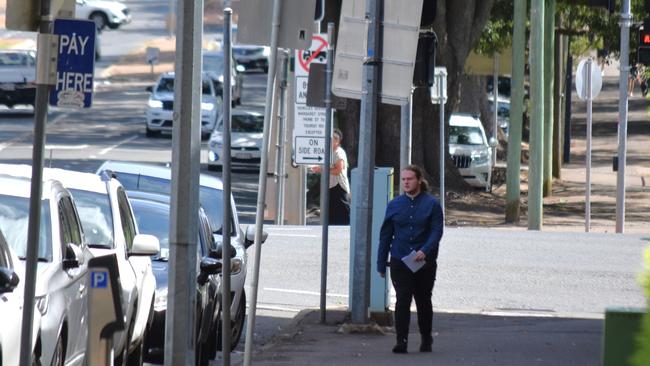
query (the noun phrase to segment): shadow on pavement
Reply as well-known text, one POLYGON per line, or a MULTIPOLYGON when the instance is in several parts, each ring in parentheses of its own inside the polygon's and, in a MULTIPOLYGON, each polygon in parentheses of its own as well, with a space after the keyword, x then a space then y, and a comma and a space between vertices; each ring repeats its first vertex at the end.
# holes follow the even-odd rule
POLYGON ((415 313, 411 319, 409 353, 405 355, 396 355, 391 352, 394 341, 394 334, 341 334, 336 331, 347 315, 342 311, 328 311, 328 325, 319 325, 319 312, 315 310, 301 313, 296 319, 294 333, 275 338, 272 344, 259 351, 255 358, 255 365, 395 365, 400 363, 411 365, 524 365, 598 365, 601 358, 602 320, 549 317, 533 317, 497 316, 439 313, 434 314, 434 340, 433 353, 418 353, 420 340, 415 313))

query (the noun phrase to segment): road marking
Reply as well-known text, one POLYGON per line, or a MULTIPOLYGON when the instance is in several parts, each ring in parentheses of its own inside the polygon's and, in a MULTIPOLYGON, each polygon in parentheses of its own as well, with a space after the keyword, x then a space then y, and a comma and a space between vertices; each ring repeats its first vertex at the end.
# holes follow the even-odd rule
MULTIPOLYGON (((319 296, 320 292, 309 291, 299 290, 281 289, 279 288, 262 288, 266 291, 276 292, 289 293, 297 294, 310 295, 319 296)), ((347 295, 331 293, 327 293, 326 296, 329 297, 348 298, 349 296, 347 295)))
POLYGON ((134 135, 121 141, 114 145, 108 147, 104 149, 99 152, 99 155, 104 155, 114 149, 120 146, 121 145, 125 144, 138 138, 138 135, 134 135))
POLYGON ((48 150, 80 150, 88 148, 89 145, 85 144, 81 144, 83 145, 45 145, 45 149, 48 150))
MULTIPOLYGON (((258 303, 256 307, 257 309, 262 310, 266 310, 277 311, 286 312, 297 313, 301 311, 303 309, 299 308, 293 308, 285 307, 270 305, 262 304, 258 303)), ((251 307, 247 305, 247 309, 251 307)))
POLYGON ((292 237, 311 238, 318 238, 321 236, 319 235, 298 234, 292 234, 284 233, 270 232, 268 233, 273 235, 273 236, 292 237))
MULTIPOLYGON (((0 143, 0 151, 1 151, 20 141, 25 139, 33 134, 33 131, 29 131, 31 132, 26 132, 11 139, 3 143, 0 143)), ((62 119, 64 115, 62 114, 54 118, 49 124, 50 125, 56 124, 58 121, 62 119)))

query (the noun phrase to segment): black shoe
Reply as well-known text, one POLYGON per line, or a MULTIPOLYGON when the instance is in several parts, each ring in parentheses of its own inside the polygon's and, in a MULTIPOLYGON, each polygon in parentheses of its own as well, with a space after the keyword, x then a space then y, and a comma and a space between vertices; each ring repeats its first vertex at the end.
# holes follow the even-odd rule
POLYGON ((420 352, 432 352, 432 348, 433 338, 430 336, 423 336, 422 338, 422 342, 420 348, 420 352))
POLYGON ((407 343, 403 341, 398 341, 391 351, 394 353, 403 354, 407 353, 407 343))

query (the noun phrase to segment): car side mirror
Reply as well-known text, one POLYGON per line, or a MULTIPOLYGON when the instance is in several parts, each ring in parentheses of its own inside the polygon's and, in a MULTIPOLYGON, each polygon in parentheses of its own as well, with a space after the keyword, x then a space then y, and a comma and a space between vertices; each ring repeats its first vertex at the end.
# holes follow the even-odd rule
POLYGON ((63 268, 65 270, 79 267, 80 263, 82 260, 82 254, 81 250, 78 246, 74 244, 68 243, 65 248, 64 258, 62 262, 63 268))
POLYGON ((153 93, 153 86, 148 86, 144 89, 148 92, 153 93))
POLYGON ((488 143, 491 148, 497 147, 498 145, 498 141, 494 137, 490 137, 488 143))
POLYGON ((150 256, 158 254, 160 250, 160 246, 158 238, 152 235, 144 234, 139 234, 134 237, 133 242, 129 255, 140 256, 150 256))
MULTIPOLYGON (((246 229, 244 244, 245 248, 247 248, 253 245, 255 241, 255 226, 251 225, 248 225, 246 229)), ((268 236, 267 232, 263 230, 262 233, 261 243, 265 242, 268 236)))
POLYGON ((242 65, 237 65, 236 68, 235 68, 237 72, 244 72, 246 70, 244 66, 242 65))
POLYGON ((0 270, 0 294, 5 293, 12 292, 17 286, 19 282, 19 278, 16 273, 9 269, 1 267, 0 270))
MULTIPOLYGON (((214 259, 221 260, 223 257, 223 247, 222 242, 218 242, 217 245, 216 249, 211 250, 209 254, 210 257, 214 259)), ((236 255, 236 250, 235 248, 231 246, 231 251, 230 258, 234 258, 236 255)))
POLYGON ((200 266, 200 270, 199 274, 197 278, 197 282, 200 286, 207 282, 209 276, 219 274, 222 272, 222 262, 209 256, 201 258, 200 266))

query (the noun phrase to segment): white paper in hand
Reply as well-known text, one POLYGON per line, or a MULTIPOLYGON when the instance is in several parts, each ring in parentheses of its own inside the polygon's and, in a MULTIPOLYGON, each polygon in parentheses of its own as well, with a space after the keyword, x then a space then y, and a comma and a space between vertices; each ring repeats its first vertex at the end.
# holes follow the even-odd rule
POLYGON ((402 260, 407 267, 414 273, 416 272, 425 265, 426 261, 422 260, 422 261, 415 261, 416 253, 413 249, 408 255, 402 258, 402 260))

